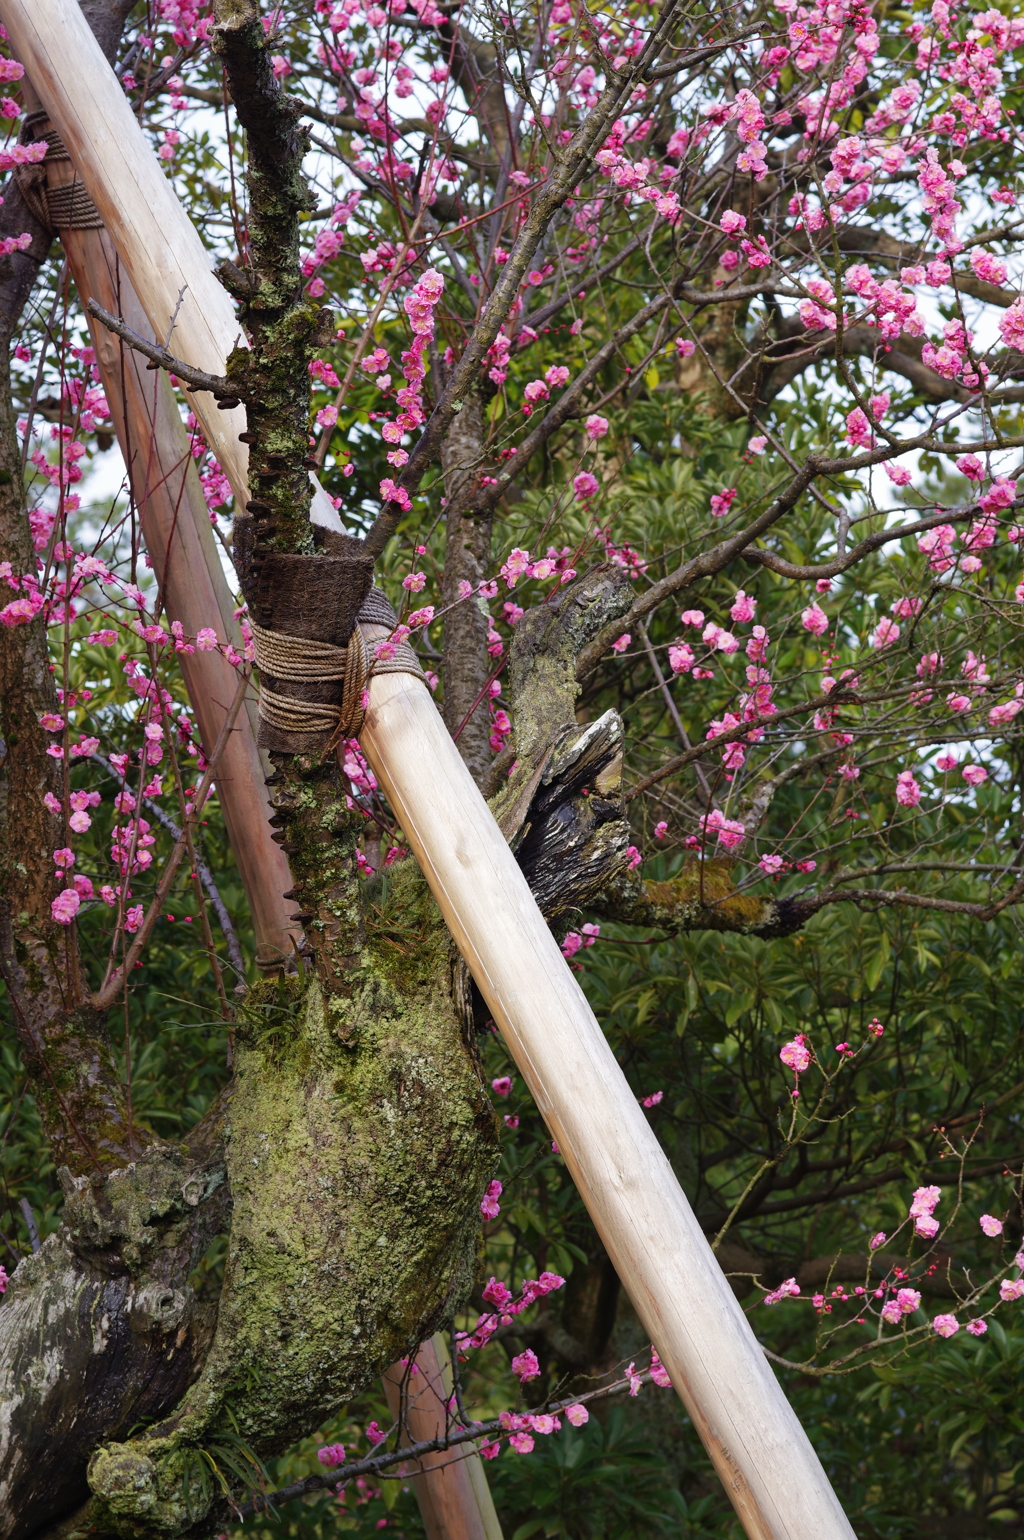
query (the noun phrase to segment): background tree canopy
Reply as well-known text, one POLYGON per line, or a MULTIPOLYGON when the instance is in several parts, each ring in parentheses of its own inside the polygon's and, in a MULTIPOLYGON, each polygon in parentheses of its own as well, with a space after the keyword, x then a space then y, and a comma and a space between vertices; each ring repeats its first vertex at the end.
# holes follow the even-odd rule
POLYGON ((396 611, 379 658, 408 643, 860 1537, 992 1537, 1024 1529, 1021 967, 1021 423, 1024 335, 1017 172, 1023 23, 1011 7, 672 3, 543 4, 83 0, 82 9, 232 296, 251 347, 231 354, 219 398, 246 406, 253 502, 238 508, 181 385, 200 386, 173 350, 153 376, 184 421, 173 517, 196 473, 237 609, 184 628, 146 517, 161 480, 112 385, 103 322, 88 317, 44 115, 7 44, 0 312, 11 360, 0 403, 0 763, 2 1020, 0 1385, 13 1410, 0 1443, 3 1537, 425 1534, 402 1462, 264 1506, 255 1499, 399 1447, 378 1375, 440 1326, 461 1376, 450 1428, 489 1422, 486 1472, 507 1539, 742 1534, 709 1460, 657 1360, 552 1139, 455 951, 354 735, 262 736, 271 805, 239 810, 213 746, 231 699, 190 694, 188 670, 214 658, 244 679, 293 560, 370 571, 396 611), (291 942, 269 948, 238 836, 267 845, 266 814, 293 873, 291 942), (79 1301, 112 1322, 119 1363, 92 1380, 79 1301), (311 468, 336 507, 336 532, 310 523, 311 468), (246 1186, 269 1131, 292 1156, 246 1186), (157 1471, 145 1506, 117 1472, 157 1471), (70 1387, 63 1397, 35 1371, 47 1351, 70 1387))

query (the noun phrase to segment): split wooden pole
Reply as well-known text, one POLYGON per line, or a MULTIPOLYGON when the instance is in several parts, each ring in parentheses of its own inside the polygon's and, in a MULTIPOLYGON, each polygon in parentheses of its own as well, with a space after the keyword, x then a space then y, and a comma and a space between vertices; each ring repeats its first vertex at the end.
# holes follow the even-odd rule
MULTIPOLYGON (((248 346, 230 298, 212 271, 208 253, 144 135, 121 86, 75 0, 14 0, 2 12, 12 45, 82 178, 149 322, 152 335, 184 362, 220 375, 234 346, 248 346)), ((248 449, 237 438, 245 428, 244 407, 221 411, 209 392, 192 393, 183 386, 212 450, 228 478, 240 508, 247 502, 248 449)))
MULTIPOLYGON (((479 1455, 466 1445, 447 1451, 438 1451, 423 1457, 410 1468, 412 1487, 417 1497, 428 1540, 502 1540, 502 1533, 479 1455), (461 1458, 463 1450, 471 1450, 467 1458, 461 1458)), ((415 1373, 409 1373, 410 1366, 396 1365, 384 1376, 384 1386, 393 1419, 402 1418, 403 1442, 428 1442, 443 1435, 450 1422, 446 1408, 453 1391, 450 1354, 444 1336, 439 1332, 423 1344, 414 1362, 415 1373)))
MULTIPOLYGON (((407 675, 373 677, 362 745, 391 802, 456 941, 567 1164, 624 1286, 665 1363, 751 1540, 851 1540, 853 1533, 806 1435, 791 1409, 684 1196, 673 1172, 530 893, 528 886, 423 685, 407 675)), ((184 285, 207 296, 207 340, 227 336, 230 301, 210 275, 205 254, 192 228, 172 253, 166 249, 188 223, 73 0, 0 0, 0 13, 15 47, 101 212, 153 325, 159 331, 184 285), (143 187, 150 204, 143 219, 135 204, 143 187)), ((222 352, 188 351, 178 342, 189 362, 210 370, 221 368, 222 352)), ((191 350, 203 346, 196 329, 189 333, 191 350)))
MULTIPOLYGON (((214 626, 219 638, 243 648, 234 601, 222 570, 204 495, 174 393, 164 373, 144 373, 144 361, 98 323, 91 322, 92 341, 125 463, 130 469, 145 544, 163 592, 167 619, 180 622, 186 635, 194 637, 201 627, 214 626)), ((271 810, 264 784, 267 773, 255 740, 256 698, 251 695, 224 752, 217 776, 218 798, 253 919, 259 965, 289 962, 302 938, 301 925, 288 917, 296 908, 282 897, 293 886, 286 856, 271 838, 271 810)), ((71 230, 59 232, 79 293, 92 296, 145 336, 150 334, 146 316, 118 262, 105 230, 71 230)), ((197 650, 178 659, 203 743, 213 744, 235 688, 235 671, 220 652, 197 650)))
MULTIPOLYGON (((201 485, 173 389, 163 371, 147 372, 144 360, 90 317, 90 330, 100 376, 139 513, 144 542, 163 594, 166 614, 193 637, 202 626, 214 626, 220 639, 243 647, 233 597, 224 576, 201 485)), ((284 894, 292 885, 286 857, 270 837, 270 809, 264 786, 266 774, 256 743, 256 702, 250 696, 222 755, 217 792, 252 914, 259 962, 268 963, 292 957, 291 935, 301 942, 301 926, 290 923, 284 894)), ((94 297, 144 336, 152 337, 152 329, 105 228, 57 229, 79 295, 94 297)), ((178 658, 203 743, 214 744, 236 687, 235 672, 219 651, 196 651, 178 658)), ((55 190, 79 179, 73 161, 49 160, 45 167, 48 187, 55 190)), ((33 108, 31 77, 25 77, 26 106, 33 108)))
POLYGON ((367 720, 360 740, 452 932, 568 1167, 620 1278, 694 1422, 751 1540, 852 1540, 853 1532, 798 1420, 783 1393, 582 991, 538 909, 530 889, 422 683, 405 674, 372 679, 367 720))

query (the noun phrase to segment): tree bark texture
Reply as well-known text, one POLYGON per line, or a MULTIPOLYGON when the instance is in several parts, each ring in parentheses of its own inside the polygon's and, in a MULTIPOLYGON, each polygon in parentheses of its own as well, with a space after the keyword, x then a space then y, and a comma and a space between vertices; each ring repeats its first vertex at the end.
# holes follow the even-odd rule
POLYGON ((469 394, 442 443, 441 460, 447 501, 445 563, 443 581, 444 621, 443 718, 451 734, 459 733, 457 742, 460 754, 478 785, 482 785, 492 763, 488 703, 482 695, 492 668, 487 650, 489 626, 487 601, 475 592, 490 575, 492 520, 489 515, 474 519, 463 514, 475 491, 483 450, 482 401, 478 390, 469 394), (474 597, 459 600, 461 583, 471 584, 474 597))

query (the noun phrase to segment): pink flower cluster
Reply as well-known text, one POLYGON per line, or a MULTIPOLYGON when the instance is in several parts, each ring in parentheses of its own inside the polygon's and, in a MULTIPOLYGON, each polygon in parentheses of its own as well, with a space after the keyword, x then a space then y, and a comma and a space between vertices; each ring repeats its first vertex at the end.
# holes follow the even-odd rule
MULTIPOLYGON (((401 358, 406 385, 397 391, 396 401, 401 410, 395 419, 384 424, 381 435, 388 444, 397 446, 405 432, 414 430, 426 419, 421 391, 426 375, 425 357, 434 334, 434 310, 444 291, 444 277, 435 269, 427 269, 403 302, 403 307, 412 327, 413 337, 410 348, 402 353, 401 358)), ((394 484, 387 479, 387 491, 381 483, 381 496, 386 499, 395 497, 394 484)), ((389 457, 394 464, 403 464, 407 456, 404 451, 395 451, 389 457)))
POLYGON ((915 1189, 908 1216, 914 1220, 916 1234, 924 1238, 931 1239, 939 1232, 939 1223, 934 1217, 934 1210, 941 1196, 941 1189, 935 1185, 915 1189))
POLYGON ((798 1034, 795 1038, 784 1044, 779 1054, 780 1061, 798 1075, 808 1070, 813 1056, 805 1034, 798 1034))
POLYGON ((502 1183, 495 1178, 489 1183, 484 1196, 480 1204, 480 1211, 485 1220, 491 1220, 496 1219, 500 1211, 500 1205, 498 1201, 503 1191, 502 1183))
POLYGON ((459 1332, 456 1336, 461 1349, 483 1348, 501 1324, 509 1325, 517 1314, 521 1314, 538 1299, 563 1287, 565 1280, 559 1275, 545 1270, 537 1280, 529 1279, 525 1280, 518 1294, 514 1295, 504 1283, 492 1276, 482 1292, 484 1300, 495 1307, 495 1311, 481 1314, 472 1332, 459 1332))

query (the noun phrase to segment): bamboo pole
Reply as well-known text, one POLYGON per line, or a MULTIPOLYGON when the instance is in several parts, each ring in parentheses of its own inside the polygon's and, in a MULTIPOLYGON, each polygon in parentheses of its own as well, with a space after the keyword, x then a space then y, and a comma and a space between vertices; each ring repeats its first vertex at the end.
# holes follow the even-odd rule
MULTIPOLYGON (((720 1268, 572 973, 535 905, 525 880, 422 684, 402 674, 373 678, 362 745, 390 800, 448 924, 574 1177, 617 1271, 686 1406, 751 1540, 850 1540, 854 1533, 720 1268)), ((182 280, 210 278, 204 254, 196 258, 194 234, 171 258, 163 248, 177 237, 183 215, 165 178, 141 175, 137 125, 130 154, 110 149, 110 122, 132 116, 73 0, 0 0, 0 15, 97 207, 116 211, 110 233, 131 276, 140 273, 139 294, 154 326, 172 309, 182 280), (153 200, 149 221, 129 218, 129 207, 143 184, 153 200)), ((219 355, 196 352, 188 360, 208 369, 219 366, 219 355)))
MULTIPOLYGON (((465 1444, 456 1450, 431 1453, 417 1462, 418 1472, 410 1477, 429 1540, 502 1540, 502 1533, 479 1454, 473 1453, 462 1459, 462 1451, 473 1447, 465 1444)), ((405 1365, 396 1365, 384 1375, 384 1386, 392 1416, 402 1420, 403 1436, 413 1443, 430 1441, 442 1435, 449 1424, 445 1406, 453 1390, 450 1355, 444 1336, 439 1332, 423 1344, 414 1362, 416 1372, 410 1375, 405 1365)))
POLYGON ((370 706, 361 742, 455 938, 590 1212, 616 1271, 670 1374, 751 1540, 850 1540, 852 1531, 801 1425, 786 1399, 603 1033, 538 908, 517 863, 454 746, 425 686, 408 675, 386 675, 371 681, 370 706))

